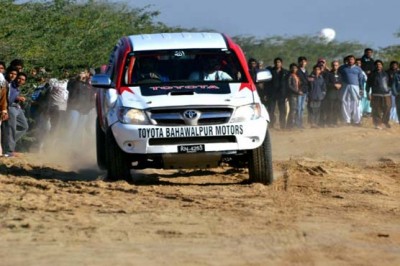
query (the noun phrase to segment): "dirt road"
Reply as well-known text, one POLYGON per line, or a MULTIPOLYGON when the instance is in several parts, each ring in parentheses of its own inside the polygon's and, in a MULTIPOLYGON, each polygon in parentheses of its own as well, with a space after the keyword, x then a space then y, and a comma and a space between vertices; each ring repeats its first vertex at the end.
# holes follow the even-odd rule
POLYGON ((87 154, 81 152, 65 158, 62 148, 46 156, 27 154, 18 158, 0 158, 0 265, 294 265, 400 265, 400 127, 395 125, 391 130, 376 130, 370 127, 343 127, 284 132, 276 130, 271 131, 276 182, 272 185, 246 184, 247 171, 228 168, 197 171, 171 171, 149 170, 135 173, 135 185, 124 182, 107 182, 103 180, 104 174, 95 168, 92 150, 86 147, 87 154))

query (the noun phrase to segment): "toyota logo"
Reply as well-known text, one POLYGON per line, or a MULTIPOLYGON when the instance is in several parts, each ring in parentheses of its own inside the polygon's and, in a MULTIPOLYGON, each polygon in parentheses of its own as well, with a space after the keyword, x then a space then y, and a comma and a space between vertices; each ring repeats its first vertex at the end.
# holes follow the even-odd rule
POLYGON ((188 110, 183 113, 183 114, 185 118, 192 119, 196 119, 198 116, 198 112, 194 110, 188 110))

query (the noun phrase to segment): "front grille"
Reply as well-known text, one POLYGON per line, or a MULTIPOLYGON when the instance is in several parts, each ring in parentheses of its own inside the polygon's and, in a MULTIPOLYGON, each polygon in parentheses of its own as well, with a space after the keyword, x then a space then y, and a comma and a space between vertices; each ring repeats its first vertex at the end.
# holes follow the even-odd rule
POLYGON ((151 120, 154 125, 163 126, 174 126, 189 125, 193 126, 200 125, 210 125, 223 124, 228 122, 233 112, 233 108, 178 108, 176 109, 154 109, 147 111, 147 115, 148 114, 151 120), (192 111, 196 112, 196 117, 185 117, 184 113, 187 111, 192 111))
POLYGON ((215 137, 203 137, 181 138, 155 138, 149 139, 149 145, 153 146, 168 145, 176 145, 195 144, 203 144, 208 143, 206 144, 215 143, 236 143, 236 137, 234 136, 217 136, 215 137))

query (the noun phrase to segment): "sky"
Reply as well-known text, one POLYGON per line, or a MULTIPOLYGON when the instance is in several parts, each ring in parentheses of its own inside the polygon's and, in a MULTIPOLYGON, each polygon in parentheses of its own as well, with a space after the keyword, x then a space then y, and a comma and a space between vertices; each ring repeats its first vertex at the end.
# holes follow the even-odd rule
POLYGON ((151 4, 149 10, 156 10, 162 13, 155 19, 169 26, 180 26, 186 28, 210 29, 225 33, 231 36, 253 36, 257 38, 263 38, 277 35, 286 37, 301 36, 316 36, 324 28, 333 28, 336 33, 336 41, 357 41, 371 48, 381 48, 393 45, 400 45, 400 39, 393 34, 400 31, 400 0, 276 0, 246 0, 242 1, 234 0, 132 0, 113 0, 117 2, 126 2, 130 7, 141 8, 151 4))

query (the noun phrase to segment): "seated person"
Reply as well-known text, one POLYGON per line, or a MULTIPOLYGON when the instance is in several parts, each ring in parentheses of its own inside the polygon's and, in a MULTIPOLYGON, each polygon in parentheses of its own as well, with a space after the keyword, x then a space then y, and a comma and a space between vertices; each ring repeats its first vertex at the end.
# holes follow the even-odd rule
POLYGON ((158 70, 158 59, 155 57, 151 57, 147 56, 145 57, 141 57, 136 60, 138 60, 136 66, 135 65, 136 70, 135 72, 136 74, 133 80, 136 82, 138 81, 147 80, 151 80, 155 81, 164 82, 169 81, 169 78, 158 70))
POLYGON ((196 71, 191 73, 189 77, 189 80, 195 80, 212 81, 229 80, 233 80, 231 76, 225 72, 221 70, 221 64, 219 59, 214 57, 206 57, 201 59, 201 71, 196 71))

